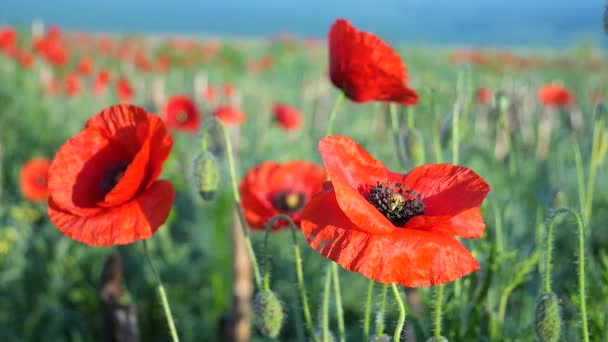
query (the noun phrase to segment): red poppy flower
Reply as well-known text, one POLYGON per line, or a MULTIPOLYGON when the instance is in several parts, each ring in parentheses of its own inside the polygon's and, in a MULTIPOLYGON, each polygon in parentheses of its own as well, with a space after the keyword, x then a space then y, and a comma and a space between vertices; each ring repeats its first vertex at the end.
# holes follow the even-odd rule
POLYGON ((319 144, 319 149, 331 181, 324 186, 324 191, 313 197, 303 210, 301 218, 301 229, 313 249, 349 270, 358 272, 367 277, 383 283, 397 283, 409 287, 437 285, 452 281, 478 269, 478 263, 462 244, 451 235, 455 235, 465 238, 476 238, 482 235, 485 225, 478 207, 490 190, 488 184, 469 168, 448 164, 432 164, 416 167, 406 174, 400 174, 389 170, 349 138, 339 137, 324 137, 319 144))
POLYGON ((206 100, 210 102, 214 100, 216 97, 216 92, 215 88, 211 85, 207 85, 205 89, 203 91, 203 95, 206 100))
POLYGON ((122 77, 117 80, 116 87, 116 92, 117 96, 121 102, 128 102, 133 98, 134 94, 133 88, 132 88, 131 84, 128 79, 122 77))
POLYGON ((276 121, 280 126, 286 130, 295 130, 299 128, 302 123, 302 119, 299 111, 295 108, 291 106, 283 104, 275 104, 272 110, 276 121))
POLYGON ((81 59, 78 65, 78 70, 80 74, 85 75, 89 75, 92 73, 93 69, 93 62, 91 59, 87 58, 82 58, 84 59, 81 59))
POLYGON ((34 58, 32 54, 30 52, 26 51, 20 51, 18 55, 18 58, 21 65, 24 69, 31 69, 34 63, 34 58))
POLYGON ((542 103, 548 106, 553 107, 565 107, 571 104, 574 99, 572 93, 568 89, 561 85, 557 84, 548 84, 542 86, 539 90, 538 95, 542 103))
POLYGON ((244 113, 240 110, 234 107, 228 105, 224 105, 218 107, 212 114, 217 117, 222 123, 228 126, 233 126, 240 125, 245 119, 244 113))
POLYGON ((3 27, 5 28, 0 28, 0 50, 3 50, 16 45, 17 37, 15 30, 11 27, 3 27))
POLYGON ((108 70, 100 70, 97 74, 93 83, 93 93, 98 96, 104 93, 110 81, 111 77, 111 76, 108 70))
POLYGON ((70 73, 65 76, 64 85, 66 94, 71 97, 78 95, 81 92, 82 88, 82 84, 80 78, 80 77, 77 73, 73 72, 71 73, 70 73))
MULTIPOLYGON (((269 219, 278 214, 288 214, 299 226, 301 210, 312 196, 321 190, 326 177, 324 170, 318 165, 305 161, 294 161, 281 164, 273 161, 267 161, 248 171, 241 181, 239 189, 242 201, 241 206, 248 224, 252 229, 263 230, 269 219)), ((273 231, 286 227, 286 222, 278 222, 273 231)))
POLYGON ((476 96, 478 103, 483 104, 487 104, 491 103, 493 95, 491 90, 487 88, 481 88, 477 90, 476 96))
POLYGON ((384 101, 397 102, 406 105, 413 105, 417 103, 418 97, 417 93, 406 86, 407 80, 407 74, 406 67, 397 53, 387 44, 371 33, 359 31, 346 20, 338 18, 330 29, 328 41, 329 47, 329 70, 332 83, 343 91, 346 96, 355 102, 384 101))
POLYGON ((122 104, 109 107, 90 119, 83 130, 71 138, 60 148, 51 164, 49 172, 49 192, 48 213, 51 220, 65 235, 85 244, 104 246, 132 243, 137 240, 148 238, 164 223, 171 209, 174 197, 174 189, 169 181, 157 180, 164 162, 170 154, 173 142, 163 122, 157 116, 149 114, 142 108, 132 105, 122 104))
POLYGON ((193 100, 187 96, 183 95, 177 95, 170 98, 165 105, 164 111, 165 121, 168 127, 183 131, 192 132, 196 131, 199 127, 200 119, 200 115, 197 107, 193 100))
POLYGON ((224 83, 222 86, 222 88, 223 96, 226 98, 230 98, 235 94, 236 90, 236 89, 233 84, 228 83, 224 83))
POLYGON ((20 183, 21 191, 26 199, 33 201, 40 201, 45 200, 49 197, 48 184, 48 178, 49 168, 51 163, 49 159, 38 158, 37 159, 33 159, 24 164, 20 173, 20 183))

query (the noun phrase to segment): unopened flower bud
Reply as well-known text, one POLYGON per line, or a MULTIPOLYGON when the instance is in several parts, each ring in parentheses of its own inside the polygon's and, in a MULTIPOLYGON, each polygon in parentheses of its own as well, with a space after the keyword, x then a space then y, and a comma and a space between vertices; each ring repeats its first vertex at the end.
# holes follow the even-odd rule
POLYGON ((561 322, 559 302, 555 294, 551 292, 552 293, 543 293, 536 302, 535 323, 535 331, 538 341, 543 342, 551 342, 558 341, 561 330, 561 322))
POLYGON ((195 186, 203 200, 209 201, 213 199, 218 189, 220 177, 218 165, 214 156, 209 152, 203 152, 195 158, 193 167, 195 186))
POLYGON ((284 314, 282 308, 281 302, 274 292, 270 291, 262 291, 255 296, 253 304, 254 322, 255 325, 258 330, 263 336, 271 338, 276 338, 279 334, 283 322, 284 314))
POLYGON ((510 100, 508 96, 503 92, 500 91, 496 93, 495 98, 496 103, 498 108, 500 112, 506 112, 508 109, 510 104, 510 100))

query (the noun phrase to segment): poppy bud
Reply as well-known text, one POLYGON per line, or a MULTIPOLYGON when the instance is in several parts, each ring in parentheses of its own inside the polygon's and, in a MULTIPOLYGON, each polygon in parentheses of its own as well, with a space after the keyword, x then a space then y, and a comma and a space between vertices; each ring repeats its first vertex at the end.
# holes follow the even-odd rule
POLYGON ((432 337, 427 340, 427 342, 448 342, 448 341, 445 337, 441 336, 440 337, 436 338, 438 337, 432 337))
POLYGON ((554 189, 551 194, 551 198, 550 207, 554 209, 556 209, 561 208, 566 206, 566 198, 564 192, 560 190, 556 189, 554 189))
POLYGON ((272 338, 276 338, 279 334, 283 321, 284 315, 281 303, 278 297, 271 291, 265 291, 257 293, 253 303, 254 323, 261 334, 266 337, 272 338))
POLYGON ((500 112, 506 112, 508 109, 510 104, 510 100, 508 96, 503 92, 498 92, 497 91, 495 100, 497 104, 497 106, 500 112))
POLYGON ((561 329, 561 325, 560 310, 558 300, 554 293, 542 293, 536 303, 535 322, 535 330, 538 341, 547 342, 558 341, 561 329))
POLYGON ((218 189, 220 177, 218 165, 216 159, 210 152, 203 152, 195 158, 193 167, 195 183, 195 186, 203 200, 209 201, 213 199, 218 189))
POLYGON ((382 335, 378 336, 372 336, 370 340, 370 342, 390 342, 391 340, 389 336, 387 335, 382 335))
POLYGON ((401 132, 399 142, 402 146, 402 150, 405 151, 406 158, 412 161, 413 165, 420 165, 424 163, 425 159, 425 150, 424 145, 423 138, 419 131, 415 129, 405 130, 401 132))

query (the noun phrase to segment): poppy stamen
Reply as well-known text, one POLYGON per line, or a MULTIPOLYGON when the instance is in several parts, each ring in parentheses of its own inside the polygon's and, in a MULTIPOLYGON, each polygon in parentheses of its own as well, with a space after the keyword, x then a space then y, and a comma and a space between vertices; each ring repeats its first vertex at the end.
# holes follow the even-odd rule
POLYGON ((279 191, 272 197, 271 201, 273 206, 280 211, 284 213, 292 213, 300 211, 306 203, 306 195, 301 192, 283 191, 279 191))
POLYGON ((415 216, 424 214, 425 206, 420 194, 416 190, 406 189, 404 184, 400 183, 392 183, 388 182, 379 182, 374 186, 371 187, 366 199, 373 205, 396 226, 401 227, 410 219, 415 216))
POLYGON ((129 164, 125 162, 121 162, 115 167, 108 170, 102 179, 100 186, 104 195, 110 192, 120 181, 124 175, 129 164))

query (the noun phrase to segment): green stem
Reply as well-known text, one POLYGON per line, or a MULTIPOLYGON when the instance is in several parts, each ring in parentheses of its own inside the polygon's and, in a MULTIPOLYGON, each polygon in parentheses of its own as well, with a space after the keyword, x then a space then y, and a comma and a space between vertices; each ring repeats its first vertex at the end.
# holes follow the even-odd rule
POLYGON ((405 322, 406 312, 404 303, 401 297, 398 288, 394 282, 391 286, 396 301, 398 306, 399 312, 399 316, 395 330, 393 338, 393 342, 400 342, 401 336, 405 322))
POLYGON ((435 301, 434 324, 434 336, 438 341, 441 334, 442 309, 443 303, 444 285, 438 285, 435 301))
POLYGON ((321 314, 322 318, 322 342, 329 342, 329 302, 331 282, 331 267, 329 264, 327 267, 323 293, 322 310, 321 314))
POLYGON ((380 305, 377 313, 376 320, 376 335, 378 336, 382 336, 384 332, 384 328, 385 324, 384 320, 385 306, 387 290, 388 285, 384 284, 383 284, 382 288, 380 305))
POLYGON ((266 292, 270 291, 270 256, 268 252, 268 243, 271 231, 276 221, 272 218, 265 224, 264 240, 262 253, 263 263, 263 288, 266 292))
POLYGON ((455 103, 453 108, 452 127, 452 164, 458 164, 459 160, 459 116, 460 106, 458 98, 455 103))
POLYGON ((586 208, 585 203, 585 188, 584 181, 583 166, 581 154, 580 147, 576 139, 573 139, 573 147, 575 163, 576 170, 579 205, 581 212, 585 211, 586 208))
POLYGON ((144 253, 152 271, 157 281, 158 285, 158 289, 161 300, 161 302, 169 328, 170 333, 173 342, 179 342, 179 339, 170 307, 165 290, 160 277, 151 259, 147 245, 146 240, 143 240, 144 253))
POLYGON ((372 279, 369 279, 368 284, 366 303, 364 316, 363 329, 363 341, 366 342, 369 340, 370 316, 371 316, 371 306, 373 291, 374 283, 376 282, 372 279))
POLYGON ((294 252, 297 281, 300 294, 300 298, 306 326, 309 334, 314 342, 319 341, 315 333, 310 312, 310 309, 306 294, 305 282, 303 278, 302 261, 299 245, 297 239, 297 229, 291 217, 285 214, 278 214, 270 219, 266 227, 274 225, 278 220, 283 220, 287 221, 290 228, 294 252))
POLYGON ((326 136, 330 136, 332 134, 333 130, 333 126, 336 116, 338 107, 344 98, 344 93, 340 92, 335 102, 331 112, 330 115, 328 125, 326 131, 326 136))
POLYGON ((596 175, 597 175, 599 145, 600 139, 601 130, 603 129, 603 120, 600 119, 595 122, 592 142, 591 149, 591 155, 589 163, 589 173, 587 181, 586 197, 585 204, 585 209, 583 215, 583 222, 585 225, 589 225, 592 212, 592 206, 596 175))
MULTIPOLYGON (((578 213, 568 208, 558 208, 553 214, 551 218, 549 230, 551 231, 551 226, 556 216, 562 213, 567 213, 574 217, 576 221, 578 230, 578 247, 579 251, 578 260, 578 276, 580 304, 579 308, 581 315, 581 324, 583 339, 584 342, 589 342, 589 336, 586 305, 585 262, 585 251, 584 246, 585 242, 584 227, 583 221, 578 213)), ((545 278, 545 288, 547 285, 547 281, 545 278)))
POLYGON ((340 286, 339 271, 337 263, 331 261, 332 282, 333 282, 334 293, 336 305, 336 313, 338 324, 339 342, 345 342, 345 328, 343 316, 343 311, 340 286))
POLYGON ((408 107, 407 110, 407 128, 411 130, 412 129, 414 129, 415 125, 414 118, 413 107, 408 107))
POLYGON ((233 155, 232 146, 226 127, 215 117, 211 117, 207 119, 210 123, 204 127, 206 131, 213 123, 221 128, 225 143, 228 161, 233 200, 235 205, 240 222, 240 227, 244 237, 246 247, 252 266, 255 282, 258 289, 262 289, 263 287, 257 260, 254 252, 251 240, 248 227, 241 208, 241 202, 237 184, 236 169, 233 155))
POLYGON ((399 122, 397 112, 397 105, 394 103, 390 103, 389 108, 391 123, 391 127, 393 135, 396 151, 399 158, 400 164, 401 162, 402 167, 406 167, 407 161, 405 158, 405 151, 403 151, 403 146, 400 142, 400 137, 399 122))

